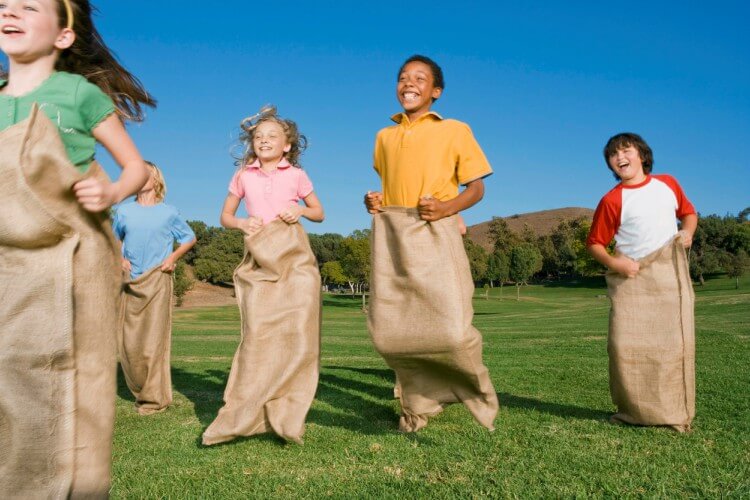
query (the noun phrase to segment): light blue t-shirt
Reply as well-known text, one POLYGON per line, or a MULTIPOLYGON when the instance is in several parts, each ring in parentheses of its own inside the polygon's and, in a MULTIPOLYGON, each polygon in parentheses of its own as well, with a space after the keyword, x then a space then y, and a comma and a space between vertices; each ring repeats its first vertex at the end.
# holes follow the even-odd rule
POLYGON ((134 202, 117 206, 113 223, 113 229, 116 235, 122 242, 122 254, 131 264, 131 278, 134 279, 150 269, 162 263, 173 251, 173 247, 175 240, 180 244, 189 242, 195 238, 194 232, 181 216, 175 207, 162 203, 151 206, 144 206, 134 202))

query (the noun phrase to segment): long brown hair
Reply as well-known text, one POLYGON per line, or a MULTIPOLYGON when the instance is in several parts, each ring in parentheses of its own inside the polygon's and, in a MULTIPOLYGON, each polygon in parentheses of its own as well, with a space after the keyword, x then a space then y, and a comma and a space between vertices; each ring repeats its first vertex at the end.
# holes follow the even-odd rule
MULTIPOLYGON (((93 23, 92 12, 95 8, 91 6, 89 0, 68 0, 73 12, 73 30, 77 37, 71 47, 63 51, 57 61, 55 70, 79 74, 97 86, 112 99, 121 118, 141 122, 144 118, 143 105, 155 107, 157 102, 146 90, 138 79, 122 66, 104 42, 93 23)), ((67 27, 68 21, 64 0, 58 0, 58 14, 61 28, 67 27)))

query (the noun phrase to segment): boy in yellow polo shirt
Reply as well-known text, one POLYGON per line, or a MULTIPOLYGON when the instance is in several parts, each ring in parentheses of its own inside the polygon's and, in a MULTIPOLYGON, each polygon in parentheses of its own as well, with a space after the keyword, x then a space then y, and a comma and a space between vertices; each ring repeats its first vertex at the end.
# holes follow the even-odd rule
POLYGON ((459 121, 444 119, 430 108, 441 95, 444 88, 442 69, 428 57, 416 55, 408 58, 399 71, 396 93, 404 111, 391 117, 396 124, 381 130, 377 135, 373 164, 382 181, 382 191, 368 193, 364 200, 368 212, 373 214, 371 292, 368 326, 376 348, 397 375, 396 393, 401 403, 400 430, 412 433, 427 425, 427 418, 440 412, 445 404, 463 402, 479 423, 492 430, 498 407, 498 400, 482 358, 482 338, 471 324, 473 284, 460 233, 463 224, 458 213, 476 204, 484 195, 483 178, 492 173, 490 165, 467 125, 459 121), (459 193, 460 184, 466 188, 459 193))

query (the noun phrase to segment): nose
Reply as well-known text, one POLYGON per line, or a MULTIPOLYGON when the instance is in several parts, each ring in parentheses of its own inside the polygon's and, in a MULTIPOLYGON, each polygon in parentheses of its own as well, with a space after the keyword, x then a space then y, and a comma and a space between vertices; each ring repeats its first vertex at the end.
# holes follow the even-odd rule
POLYGON ((18 17, 15 6, 12 2, 7 2, 4 7, 0 13, 0 14, 3 18, 10 18, 8 17, 16 18, 18 17))

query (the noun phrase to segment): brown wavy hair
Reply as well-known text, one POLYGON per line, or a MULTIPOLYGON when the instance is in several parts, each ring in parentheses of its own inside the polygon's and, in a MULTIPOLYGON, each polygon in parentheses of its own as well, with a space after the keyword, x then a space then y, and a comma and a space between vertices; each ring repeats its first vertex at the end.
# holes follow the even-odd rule
POLYGON ((278 116, 276 107, 272 105, 266 105, 256 114, 243 120, 240 125, 241 131, 239 140, 243 148, 242 155, 237 158, 236 165, 243 167, 254 162, 257 158, 252 146, 255 131, 261 123, 270 121, 279 124, 282 128, 291 147, 289 152, 285 153, 284 156, 290 164, 298 168, 302 168, 299 160, 301 155, 307 147, 308 143, 307 138, 299 132, 298 128, 295 122, 291 120, 282 118, 278 116))
POLYGON ((643 171, 647 175, 651 173, 654 161, 653 156, 653 151, 646 141, 640 135, 629 132, 625 132, 614 135, 610 138, 603 149, 603 155, 608 168, 612 171, 616 179, 620 179, 609 164, 609 158, 617 152, 617 151, 631 146, 638 150, 643 167, 643 171))
MULTIPOLYGON (((93 23, 92 14, 95 10, 88 0, 69 0, 73 13, 74 22, 72 28, 76 35, 75 41, 71 47, 62 51, 56 63, 56 70, 79 74, 97 86, 113 100, 118 114, 123 120, 142 121, 144 117, 143 106, 156 107, 156 101, 146 90, 139 80, 120 64, 114 55, 104 42, 93 23)), ((68 21, 64 1, 58 0, 58 16, 61 29, 67 27, 68 21)))

